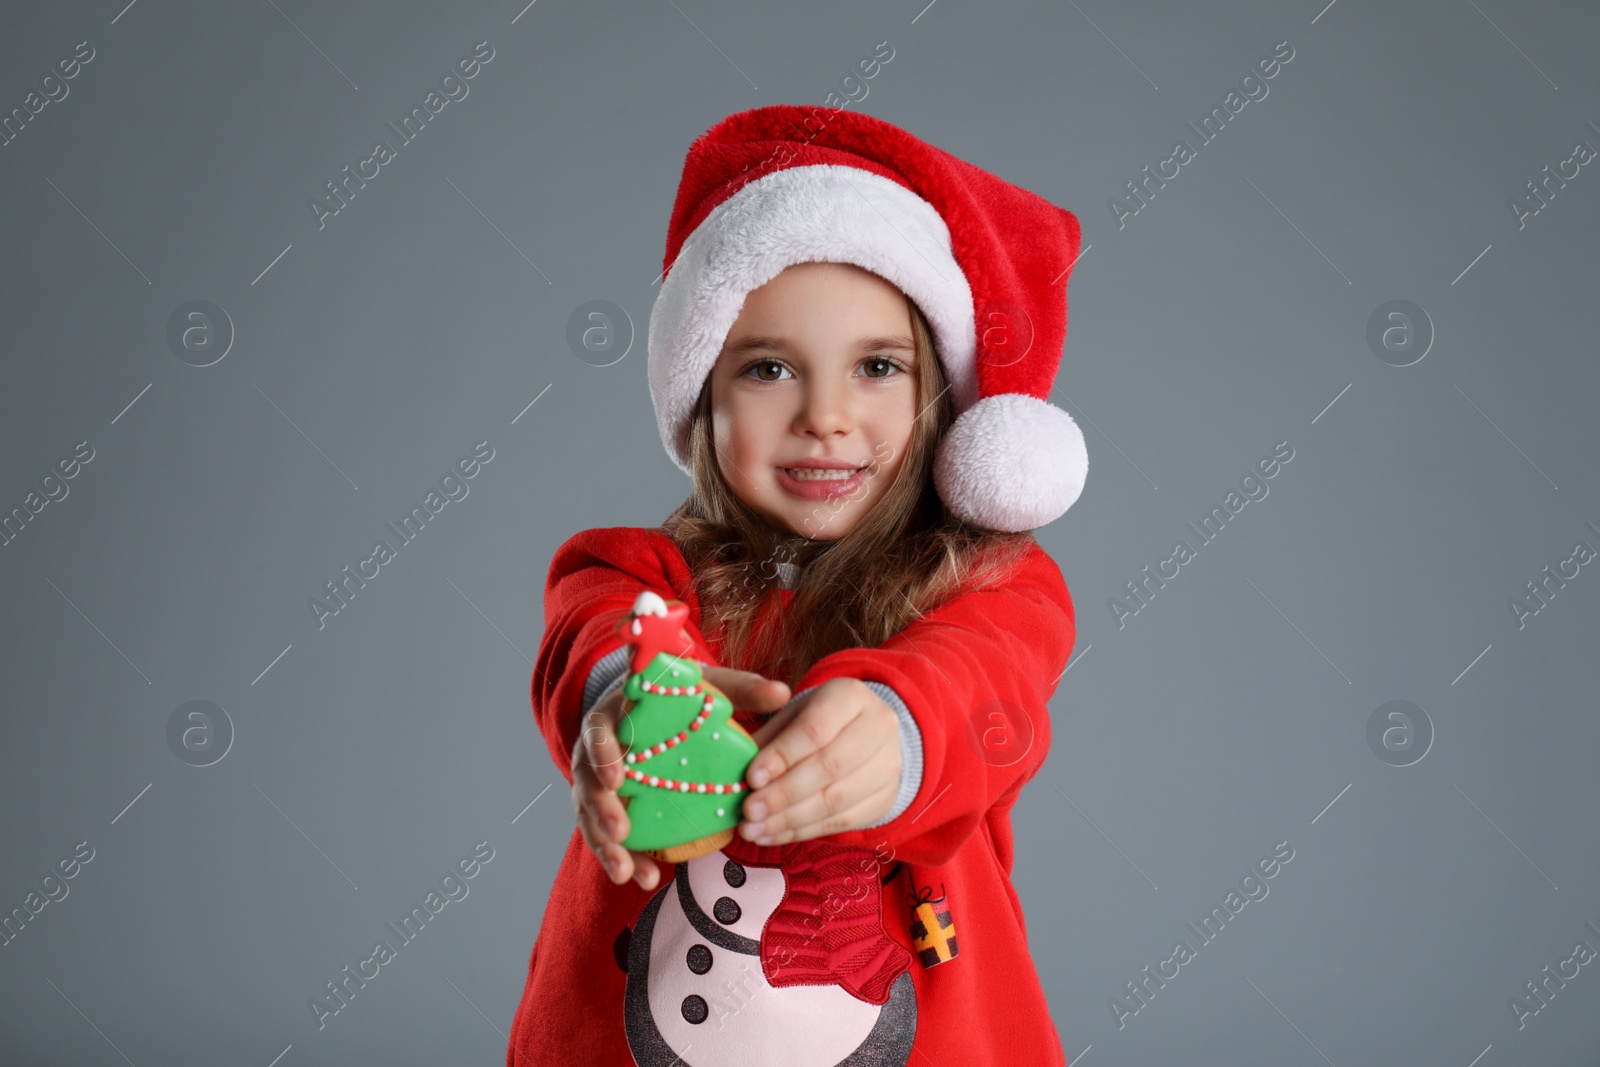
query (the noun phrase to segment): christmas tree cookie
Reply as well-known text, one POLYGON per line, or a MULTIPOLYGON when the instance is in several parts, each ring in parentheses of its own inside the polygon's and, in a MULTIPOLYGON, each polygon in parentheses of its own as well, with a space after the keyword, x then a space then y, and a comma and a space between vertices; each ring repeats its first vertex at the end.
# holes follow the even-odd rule
POLYGON ((742 778, 759 748, 749 733, 731 719, 733 706, 725 694, 705 680, 699 663, 690 655, 691 643, 684 630, 689 606, 645 590, 617 628, 632 648, 624 694, 624 714, 616 731, 623 750, 624 778, 617 791, 631 822, 624 846, 665 862, 678 863, 705 855, 729 843, 741 818, 743 800, 750 790, 742 778))

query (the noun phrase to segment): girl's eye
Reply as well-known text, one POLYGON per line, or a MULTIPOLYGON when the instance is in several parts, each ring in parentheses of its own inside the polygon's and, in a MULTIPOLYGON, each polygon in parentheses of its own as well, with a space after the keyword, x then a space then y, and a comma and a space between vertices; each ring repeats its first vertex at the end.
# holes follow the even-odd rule
MULTIPOLYGON (((866 371, 865 377, 880 380, 906 373, 906 368, 896 360, 880 356, 863 359, 861 366, 865 368, 878 368, 879 372, 866 371)), ((753 376, 756 380, 769 383, 784 380, 780 377, 767 377, 762 370, 766 368, 775 368, 779 374, 788 370, 785 364, 775 359, 764 359, 751 364, 743 373, 753 376)))
POLYGON ((764 377, 758 372, 762 368, 775 367, 781 370, 786 369, 783 364, 775 360, 768 359, 759 361, 753 364, 747 369, 746 373, 754 373, 758 381, 768 382, 777 381, 782 379, 764 377))
POLYGON ((866 376, 873 378, 885 378, 895 376, 891 371, 904 373, 906 369, 896 361, 885 357, 870 357, 863 362, 863 366, 883 364, 887 369, 881 374, 870 374, 866 376))

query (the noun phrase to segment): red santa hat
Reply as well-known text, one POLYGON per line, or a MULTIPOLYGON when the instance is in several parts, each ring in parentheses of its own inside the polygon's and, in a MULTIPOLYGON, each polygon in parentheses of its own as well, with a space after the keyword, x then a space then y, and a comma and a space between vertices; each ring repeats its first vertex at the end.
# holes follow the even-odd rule
POLYGON ((772 104, 728 116, 692 142, 667 230, 663 284, 651 312, 648 335, 648 374, 659 430, 672 461, 689 474, 689 432, 694 404, 747 295, 793 264, 814 261, 853 263, 884 278, 910 296, 929 322, 957 415, 938 446, 934 469, 937 493, 953 513, 982 527, 1009 532, 1035 529, 1062 515, 1081 495, 1088 464, 1083 435, 1069 414, 1048 401, 1066 333, 1066 284, 1081 244, 1075 215, 870 115, 845 110, 772 104))

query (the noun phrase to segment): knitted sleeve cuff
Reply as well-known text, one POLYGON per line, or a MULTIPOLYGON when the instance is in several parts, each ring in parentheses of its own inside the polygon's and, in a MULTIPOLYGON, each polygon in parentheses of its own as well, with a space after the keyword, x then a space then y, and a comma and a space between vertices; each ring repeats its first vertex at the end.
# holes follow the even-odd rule
MULTIPOLYGON (((871 828, 884 825, 897 818, 908 808, 921 787, 923 768, 923 748, 920 730, 902 698, 887 684, 874 681, 865 681, 866 686, 886 702, 895 712, 899 721, 899 743, 901 755, 901 768, 899 785, 892 806, 884 816, 861 828, 871 828)), ((818 686, 812 686, 794 695, 791 703, 818 686)))
POLYGON ((624 683, 628 675, 629 646, 624 645, 601 657, 591 670, 583 691, 582 705, 579 716, 580 722, 601 698, 624 683))

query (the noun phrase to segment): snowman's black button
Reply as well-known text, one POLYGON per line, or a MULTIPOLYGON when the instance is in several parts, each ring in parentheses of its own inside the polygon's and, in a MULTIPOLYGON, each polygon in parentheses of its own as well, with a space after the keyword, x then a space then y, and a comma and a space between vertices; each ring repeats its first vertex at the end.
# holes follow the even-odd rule
POLYGON ((684 998, 681 1007, 682 1014, 686 1021, 692 1024, 702 1024, 708 1017, 709 1013, 707 1002, 701 996, 692 994, 684 998))
POLYGON ((713 906, 713 916, 719 924, 727 926, 737 923, 742 914, 742 910, 737 902, 731 898, 725 896, 717 899, 713 906))
POLYGON ((746 872, 744 867, 735 861, 730 859, 725 864, 723 871, 723 876, 728 885, 734 888, 742 887, 746 880, 746 872))
POLYGON ((626 973, 628 969, 628 963, 632 932, 631 928, 625 926, 619 933, 613 943, 613 954, 619 968, 626 973))
POLYGON ((707 945, 697 943, 689 948, 687 952, 687 964, 691 971, 699 976, 708 972, 712 965, 713 957, 707 945))

